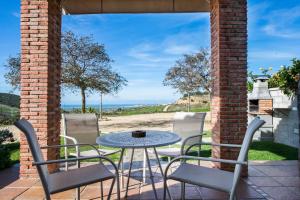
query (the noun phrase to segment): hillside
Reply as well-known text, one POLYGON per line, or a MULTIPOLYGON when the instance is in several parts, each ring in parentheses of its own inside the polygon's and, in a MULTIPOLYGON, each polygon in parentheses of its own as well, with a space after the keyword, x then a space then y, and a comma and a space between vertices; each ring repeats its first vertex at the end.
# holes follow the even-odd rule
MULTIPOLYGON (((197 105, 208 106, 210 103, 210 96, 208 95, 194 95, 190 97, 191 99, 191 105, 197 105)), ((179 104, 180 105, 184 104, 188 104, 188 97, 183 97, 181 98, 175 102, 175 104, 179 104)))
POLYGON ((20 97, 17 95, 5 93, 0 93, 0 125, 9 125, 14 123, 19 117, 19 111, 20 97))
POLYGON ((13 107, 19 108, 20 102, 20 96, 18 95, 6 93, 0 93, 0 104, 8 106, 13 107))

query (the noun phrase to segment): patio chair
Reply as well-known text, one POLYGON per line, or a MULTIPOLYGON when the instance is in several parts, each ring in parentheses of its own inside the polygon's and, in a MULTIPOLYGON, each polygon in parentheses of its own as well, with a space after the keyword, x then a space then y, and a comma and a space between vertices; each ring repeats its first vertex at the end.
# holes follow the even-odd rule
POLYGON ((156 150, 158 155, 168 157, 169 162, 170 162, 170 158, 178 157, 178 156, 187 154, 188 152, 191 153, 196 153, 199 157, 200 155, 202 138, 203 134, 204 121, 206 116, 206 113, 181 112, 176 112, 173 119, 173 132, 177 133, 182 139, 181 145, 182 146, 177 148, 175 147, 164 148, 160 148, 156 150), (198 147, 196 148, 191 148, 193 147, 198 147))
MULTIPOLYGON (((73 158, 67 159, 51 160, 45 161, 41 149, 46 148, 78 147, 79 146, 92 146, 88 144, 77 144, 61 145, 57 145, 42 147, 38 144, 37 136, 31 124, 25 119, 21 119, 14 124, 25 134, 31 152, 34 160, 33 165, 36 166, 39 175, 45 194, 47 200, 51 199, 50 195, 67 190, 94 183, 111 179, 113 180, 108 195, 108 199, 110 199, 113 187, 115 182, 117 183, 117 198, 120 199, 120 195, 119 180, 118 171, 116 165, 110 159, 100 155, 100 152, 97 156, 83 157, 73 158), (99 159, 99 163, 92 165, 80 168, 73 169, 68 171, 55 172, 50 174, 47 165, 50 164, 56 164, 68 162, 78 162, 88 159, 99 159), (107 161, 113 166, 115 173, 113 173, 104 165, 102 161, 107 161)), ((77 199, 80 199, 80 193, 77 193, 77 199)))
MULTIPOLYGON (((210 145, 229 148, 240 148, 240 152, 237 161, 233 160, 199 157, 188 156, 186 155, 180 156, 172 160, 167 166, 165 171, 164 184, 164 199, 166 199, 167 180, 170 179, 182 182, 181 193, 183 200, 185 197, 185 183, 214 189, 222 191, 229 193, 229 199, 232 200, 236 199, 236 189, 239 181, 242 168, 242 165, 247 165, 247 156, 250 144, 252 140, 254 133, 266 122, 257 117, 249 124, 242 145, 232 144, 215 144, 211 143, 210 145), (205 167, 200 166, 191 164, 185 163, 186 160, 201 160, 224 163, 230 164, 234 164, 235 166, 234 172, 230 172, 218 169, 205 167), (173 163, 181 160, 181 163, 177 169, 172 173, 168 176, 168 171, 170 167, 173 163)), ((210 144, 208 143, 201 143, 204 144, 210 144)))
MULTIPOLYGON (((59 135, 64 139, 64 144, 76 144, 81 143, 94 145, 95 146, 100 146, 96 143, 96 139, 100 134, 97 115, 95 114, 85 113, 87 114, 62 114, 63 128, 63 134, 59 135)), ((94 149, 81 151, 78 145, 75 152, 68 152, 67 146, 65 149, 65 159, 67 159, 69 155, 77 157, 82 157, 95 156, 99 153, 94 149)), ((120 150, 101 149, 99 148, 97 149, 101 155, 106 156, 114 154, 120 152, 120 150)), ((68 171, 68 163, 66 163, 65 167, 68 171)))

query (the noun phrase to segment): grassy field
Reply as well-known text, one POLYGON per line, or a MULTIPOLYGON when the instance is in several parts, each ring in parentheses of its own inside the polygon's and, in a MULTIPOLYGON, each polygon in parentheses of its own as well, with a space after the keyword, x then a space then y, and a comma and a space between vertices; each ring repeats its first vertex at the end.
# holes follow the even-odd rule
MULTIPOLYGON (((248 156, 249 160, 270 160, 274 161, 279 160, 297 160, 298 158, 298 149, 293 147, 290 147, 286 145, 270 142, 262 142, 256 141, 254 142, 253 142, 250 148, 249 154, 248 156)), ((11 154, 11 160, 12 160, 11 164, 15 164, 15 163, 19 162, 19 145, 18 143, 15 143, 11 144, 7 144, 10 150, 11 154)), ((210 157, 211 155, 211 147, 207 145, 203 145, 205 146, 202 146, 201 155, 203 157, 210 157)), ((117 161, 118 161, 120 155, 116 154, 108 157, 112 159, 112 160, 117 161)), ((92 148, 86 147, 82 147, 80 150, 82 151, 91 149, 92 148)), ((63 159, 64 154, 64 150, 62 147, 60 154, 63 159)), ((70 152, 75 152, 75 150, 70 148, 70 152)), ((89 160, 92 161, 97 161, 95 160, 89 160)))
POLYGON ((19 112, 19 108, 15 107, 7 106, 9 105, 0 104, 0 113, 8 113, 8 114, 10 113, 15 114, 13 113, 18 113, 19 112))
MULTIPOLYGON (((197 105, 191 105, 191 109, 190 107, 191 112, 206 112, 210 111, 210 109, 209 105, 204 105, 201 104, 197 105)), ((186 105, 178 104, 172 104, 174 105, 170 105, 168 109, 168 112, 174 112, 183 111, 187 111, 187 107, 186 105)))
POLYGON ((108 116, 125 116, 129 115, 144 114, 158 113, 163 112, 163 110, 165 106, 163 105, 156 105, 152 106, 144 106, 133 108, 128 108, 120 109, 122 108, 109 112, 104 112, 103 115, 108 116))
MULTIPOLYGON (((104 112, 103 115, 106 116, 123 116, 132 115, 143 114, 160 113, 164 112, 165 105, 156 105, 152 106, 145 106, 133 108, 128 108, 120 109, 122 108, 109 112, 104 112)), ((210 107, 209 106, 197 105, 192 105, 191 108, 191 112, 206 112, 210 111, 210 107)), ((171 105, 166 112, 171 112, 186 111, 187 109, 185 105, 171 105)))
POLYGON ((9 106, 14 107, 19 107, 20 103, 20 96, 18 95, 7 93, 0 93, 0 104, 9 106))
POLYGON ((8 125, 13 124, 13 122, 19 118, 19 108, 8 106, 9 105, 0 104, 0 126, 4 125, 8 125))

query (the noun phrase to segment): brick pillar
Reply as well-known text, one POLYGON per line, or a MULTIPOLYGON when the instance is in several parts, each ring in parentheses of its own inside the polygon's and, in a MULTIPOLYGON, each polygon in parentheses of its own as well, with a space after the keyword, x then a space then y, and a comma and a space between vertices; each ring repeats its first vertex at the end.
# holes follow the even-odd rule
MULTIPOLYGON (((212 64, 212 72, 213 80, 211 112, 212 110, 213 141, 217 143, 231 143, 240 144, 243 140, 247 124, 247 89, 246 85, 247 75, 247 0, 211 0, 211 32, 212 64)), ((233 159, 237 159, 239 149, 219 148, 214 146, 212 153, 213 158, 233 159)), ((233 166, 224 164, 216 163, 216 167, 227 170, 232 170, 233 166)))
MULTIPOLYGON (((21 117, 29 120, 33 125, 37 133, 39 142, 41 146, 50 145, 59 143, 60 120, 60 69, 61 65, 60 50, 61 24, 61 11, 60 0, 21 0, 21 106, 21 117)), ((32 166, 32 157, 25 139, 25 135, 21 134, 20 163, 20 173, 21 177, 37 177, 36 171, 32 166)), ((53 159, 57 158, 58 154, 57 150, 45 150, 43 153, 45 159, 53 159)), ((56 169, 56 166, 50 166, 48 170, 52 171, 56 169)))

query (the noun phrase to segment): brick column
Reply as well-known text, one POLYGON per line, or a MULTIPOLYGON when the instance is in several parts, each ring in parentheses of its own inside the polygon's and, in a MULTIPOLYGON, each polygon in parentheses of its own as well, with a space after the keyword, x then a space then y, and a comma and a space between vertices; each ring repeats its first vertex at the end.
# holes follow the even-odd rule
MULTIPOLYGON (((61 21, 61 11, 60 0, 21 0, 21 106, 21 117, 29 120, 33 125, 37 133, 40 145, 50 145, 59 143, 60 119, 60 66, 61 62, 60 53, 61 21)), ((20 173, 21 177, 37 177, 36 171, 32 166, 32 157, 30 152, 24 135, 21 133, 20 164, 20 173)), ((45 150, 43 153, 45 159, 53 159, 57 158, 58 154, 57 150, 45 150)), ((55 170, 56 166, 49 166, 50 171, 55 170)))
MULTIPOLYGON (((247 124, 247 89, 246 85, 247 75, 247 0, 211 0, 211 37, 212 59, 212 71, 213 81, 211 111, 212 111, 213 141, 217 143, 233 143, 240 144, 243 140, 247 124)), ((239 149, 231 149, 214 147, 212 153, 213 158, 233 159, 237 159, 239 149)), ((216 163, 216 167, 228 170, 232 170, 233 166, 224 164, 216 163)))

